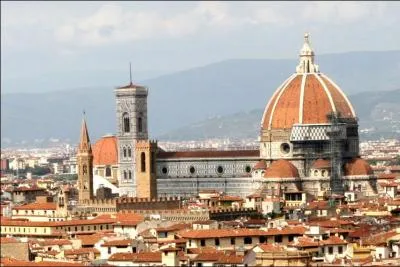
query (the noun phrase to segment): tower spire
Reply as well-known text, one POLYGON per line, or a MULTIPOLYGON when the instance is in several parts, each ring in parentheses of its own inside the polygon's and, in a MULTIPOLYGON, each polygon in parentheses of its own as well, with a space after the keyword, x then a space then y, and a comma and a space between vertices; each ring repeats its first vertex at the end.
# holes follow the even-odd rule
POLYGON ((301 50, 300 51, 300 60, 299 64, 296 69, 296 72, 299 73, 305 74, 306 73, 318 73, 319 71, 319 66, 314 63, 314 55, 315 55, 313 50, 311 47, 309 37, 309 33, 305 33, 304 36, 304 43, 301 50))
POLYGON ((80 152, 91 152, 91 146, 88 132, 85 115, 85 111, 83 111, 83 115, 82 122, 80 138, 79 149, 80 152))
POLYGON ((132 82, 132 73, 131 66, 131 62, 129 63, 130 65, 130 85, 134 84, 132 82))

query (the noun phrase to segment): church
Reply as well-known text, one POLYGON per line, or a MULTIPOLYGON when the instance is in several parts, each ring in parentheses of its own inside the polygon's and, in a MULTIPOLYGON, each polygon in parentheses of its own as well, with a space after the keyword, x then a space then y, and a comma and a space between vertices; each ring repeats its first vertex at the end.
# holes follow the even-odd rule
POLYGON ((304 34, 304 43, 300 51, 299 62, 295 70, 276 90, 266 105, 260 125, 259 149, 223 151, 208 150, 198 151, 165 151, 157 145, 157 141, 148 139, 148 123, 147 100, 149 88, 131 83, 115 89, 117 129, 115 134, 102 137, 91 148, 86 122, 82 123, 81 138, 77 156, 79 172, 78 188, 90 189, 82 193, 83 198, 92 197, 98 187, 102 185, 110 188, 120 196, 153 198, 171 196, 194 197, 200 192, 212 190, 242 197, 258 192, 279 196, 286 192, 302 192, 316 196, 322 193, 343 195, 347 192, 357 191, 365 195, 377 194, 376 177, 368 163, 359 157, 359 147, 358 124, 355 110, 346 95, 336 83, 326 75, 320 72, 319 66, 315 63, 315 56, 310 44, 309 35, 304 34))

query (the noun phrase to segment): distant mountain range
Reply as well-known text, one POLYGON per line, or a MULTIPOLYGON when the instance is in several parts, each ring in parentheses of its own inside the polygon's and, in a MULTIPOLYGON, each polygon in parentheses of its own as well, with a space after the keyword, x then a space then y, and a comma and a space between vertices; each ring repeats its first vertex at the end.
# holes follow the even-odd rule
MULTIPOLYGON (((293 73, 297 64, 297 59, 283 59, 279 60, 263 59, 235 59, 212 64, 147 80, 139 83, 149 87, 149 129, 151 138, 164 139, 191 139, 215 136, 219 131, 221 135, 253 136, 258 134, 262 110, 272 94, 283 80, 293 73), (227 125, 232 125, 232 130, 226 129, 227 125), (184 128, 189 132, 184 135, 184 128), (226 121, 221 124, 221 119, 226 121)), ((91 138, 95 140, 107 133, 115 133, 116 122, 114 88, 99 86, 44 93, 30 94, 26 93, 2 94, 1 103, 1 139, 2 147, 14 145, 23 142, 27 144, 39 144, 52 138, 77 143, 82 113, 85 109, 91 138)), ((400 88, 400 51, 387 51, 385 52, 354 52, 317 56, 316 61, 320 66, 320 70, 332 78, 351 99, 360 118, 361 125, 365 122, 367 127, 370 121, 379 121, 379 116, 393 116, 398 119, 397 107, 400 100, 399 91, 386 92, 400 88)), ((75 77, 65 77, 66 81, 75 77)), ((78 79, 74 84, 80 84, 78 79)))
MULTIPOLYGON (((374 128, 374 131, 360 131, 361 138, 366 139, 376 139, 381 137, 390 138, 400 138, 400 88, 399 90, 376 92, 365 92, 349 96, 350 100, 354 106, 359 120, 360 130, 374 128)), ((242 112, 224 116, 217 116, 179 128, 163 135, 159 136, 160 140, 176 141, 181 140, 198 140, 212 138, 256 139, 260 131, 260 125, 264 109, 263 107, 246 112, 242 112)))

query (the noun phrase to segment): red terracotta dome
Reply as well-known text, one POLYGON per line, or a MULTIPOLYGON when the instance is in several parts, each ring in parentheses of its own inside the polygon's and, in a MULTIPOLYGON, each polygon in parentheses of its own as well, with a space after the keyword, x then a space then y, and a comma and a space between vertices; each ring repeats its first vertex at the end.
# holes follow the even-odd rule
POLYGON ((319 159, 317 159, 313 164, 311 168, 314 169, 326 169, 331 168, 331 164, 329 160, 319 159))
POLYGON ((338 113, 344 118, 355 118, 356 115, 352 106, 345 94, 342 91, 329 77, 319 72, 319 67, 314 62, 314 53, 309 44, 308 35, 305 35, 305 42, 300 54, 300 61, 296 73, 290 76, 275 92, 271 98, 264 111, 262 122, 262 129, 268 130, 275 129, 285 129, 292 128, 293 124, 321 124, 328 123, 327 115, 333 112, 338 113))
POLYGON ((274 161, 266 171, 264 175, 265 178, 291 178, 295 177, 295 178, 299 177, 298 169, 290 162, 286 160, 282 159, 279 160, 275 161, 274 161))
POLYGON ((118 162, 118 153, 117 138, 114 136, 104 136, 95 143, 93 147, 93 164, 96 165, 116 165, 118 162))
POLYGON ((255 170, 261 170, 259 169, 264 170, 267 168, 265 161, 266 160, 261 160, 255 164, 253 168, 255 170))
POLYGON ((373 171, 370 165, 364 160, 360 158, 355 158, 345 164, 345 174, 346 176, 359 175, 373 175, 373 171))

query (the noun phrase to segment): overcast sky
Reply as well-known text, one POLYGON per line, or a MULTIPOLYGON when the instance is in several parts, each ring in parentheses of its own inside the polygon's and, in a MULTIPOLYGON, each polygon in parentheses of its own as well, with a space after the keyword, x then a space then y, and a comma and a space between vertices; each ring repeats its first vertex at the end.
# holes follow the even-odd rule
MULTIPOLYGON (((79 2, 1 2, 1 68, 2 82, 36 78, 57 73, 69 73, 92 71, 125 71, 131 60, 135 77, 142 79, 161 73, 167 73, 233 58, 295 58, 301 46, 304 32, 310 32, 312 45, 317 54, 351 51, 382 50, 400 50, 400 2, 79 2)), ((40 88, 20 88, 20 91, 40 92, 40 88)), ((8 92, 7 86, 2 86, 2 92, 8 92)))

